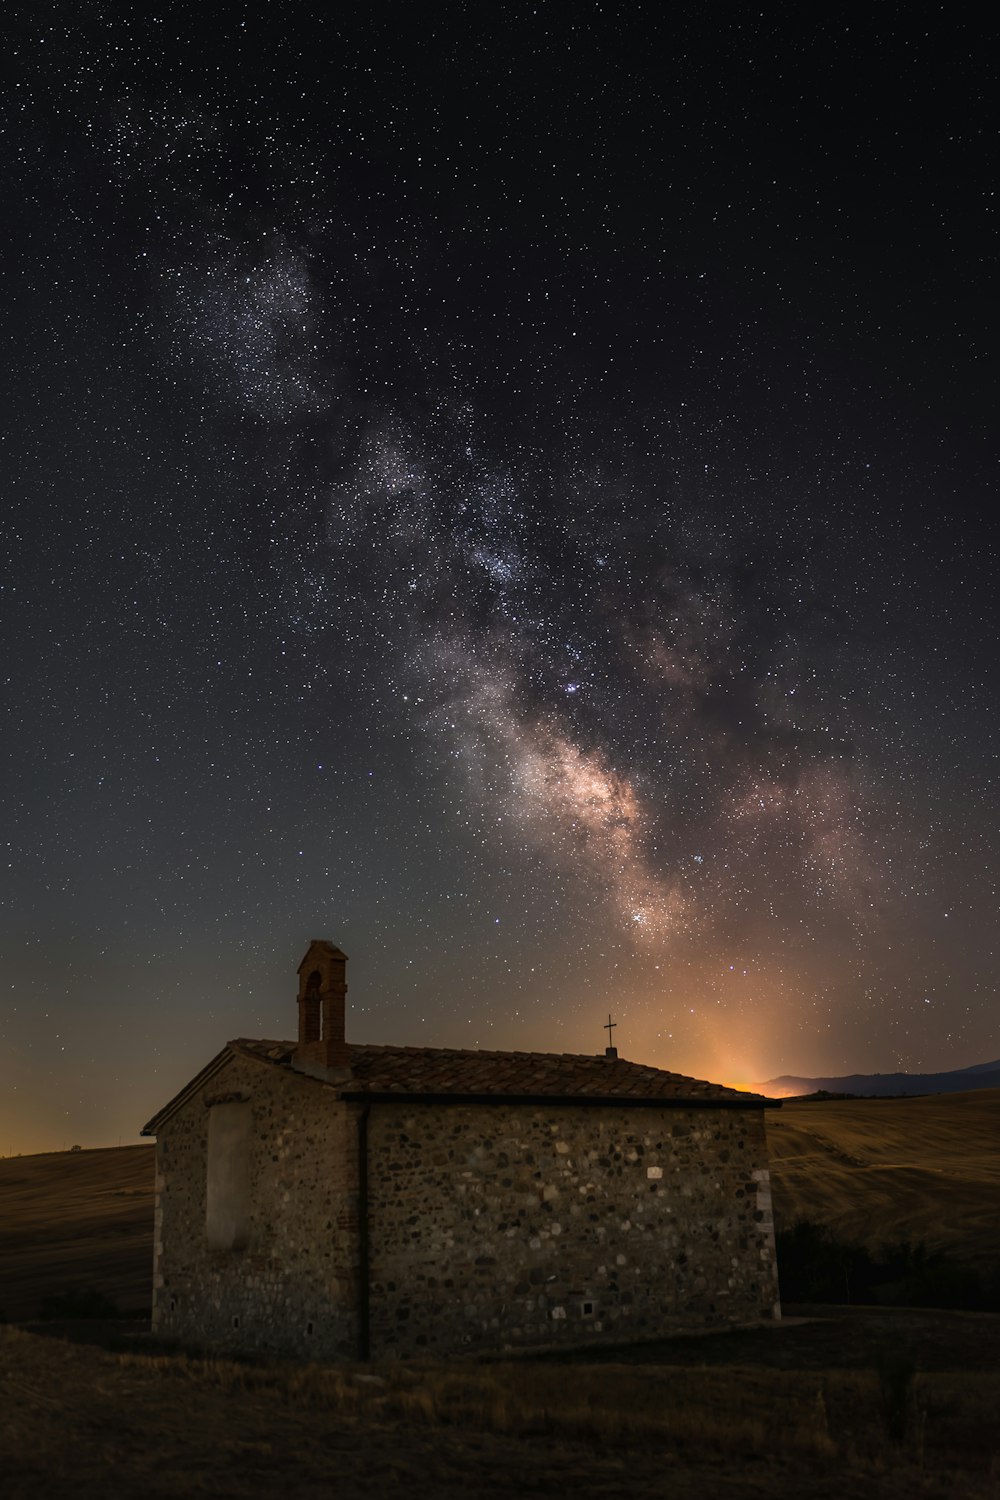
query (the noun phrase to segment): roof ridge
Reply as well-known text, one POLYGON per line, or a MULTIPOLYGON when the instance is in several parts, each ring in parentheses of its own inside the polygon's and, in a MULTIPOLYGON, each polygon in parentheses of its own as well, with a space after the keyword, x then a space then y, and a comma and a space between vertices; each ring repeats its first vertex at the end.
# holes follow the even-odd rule
MULTIPOLYGON (((506 1097, 540 1097, 669 1100, 740 1100, 764 1102, 760 1095, 678 1073, 646 1063, 594 1054, 554 1053, 415 1046, 386 1043, 348 1043, 354 1090, 373 1095, 386 1090, 399 1096, 506 1097)), ((297 1043, 290 1040, 239 1038, 227 1044, 259 1061, 282 1067, 290 1066, 297 1043)))

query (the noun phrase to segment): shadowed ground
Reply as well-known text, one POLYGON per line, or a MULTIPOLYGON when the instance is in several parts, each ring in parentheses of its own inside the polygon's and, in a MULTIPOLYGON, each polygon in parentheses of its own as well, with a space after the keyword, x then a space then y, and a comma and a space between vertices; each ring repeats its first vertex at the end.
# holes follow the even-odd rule
POLYGON ((590 1358, 491 1363, 458 1360, 415 1365, 312 1367, 247 1361, 238 1363, 161 1352, 134 1335, 128 1352, 110 1351, 14 1329, 0 1329, 0 1466, 6 1500, 104 1500, 107 1496, 164 1500, 202 1494, 246 1500, 277 1496, 345 1500, 402 1493, 438 1500, 531 1495, 686 1500, 790 1500, 856 1497, 860 1500, 995 1500, 1000 1478, 1000 1442, 994 1417, 1000 1405, 1000 1317, 829 1309, 820 1317, 741 1334, 723 1334, 617 1351, 599 1366, 590 1358), (978 1369, 965 1367, 972 1348, 978 1351, 978 1369))

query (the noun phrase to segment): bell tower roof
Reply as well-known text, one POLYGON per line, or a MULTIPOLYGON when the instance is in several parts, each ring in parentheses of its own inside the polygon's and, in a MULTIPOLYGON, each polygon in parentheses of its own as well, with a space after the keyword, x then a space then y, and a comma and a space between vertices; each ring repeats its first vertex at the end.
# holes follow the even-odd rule
POLYGON ((302 970, 311 964, 315 967, 317 961, 324 959, 334 959, 346 961, 348 957, 338 946, 327 940, 312 940, 298 968, 297 973, 301 974, 302 970))

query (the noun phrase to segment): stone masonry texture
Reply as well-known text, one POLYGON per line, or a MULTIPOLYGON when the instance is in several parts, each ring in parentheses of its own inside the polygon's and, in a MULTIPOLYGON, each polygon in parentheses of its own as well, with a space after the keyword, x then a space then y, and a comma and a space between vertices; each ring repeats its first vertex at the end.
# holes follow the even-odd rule
POLYGON ((224 1350, 247 1350, 321 1358, 353 1357, 357 1349, 357 1217, 356 1134, 347 1105, 338 1102, 332 1089, 289 1070, 270 1068, 236 1057, 176 1111, 157 1136, 153 1325, 157 1333, 224 1350), (211 1250, 206 1237, 206 1176, 209 1114, 213 1101, 230 1101, 245 1097, 252 1114, 250 1176, 250 1228, 248 1244, 241 1250, 211 1250))
MULTIPOLYGON (((402 1101, 368 1105, 368 1293, 372 1358, 615 1342, 776 1315, 778 1296, 764 1119, 761 1109, 585 1106, 572 1103, 418 1103, 402 1101)), ((154 1325, 159 1333, 224 1350, 250 1350, 323 1359, 357 1357, 360 1333, 358 1122, 363 1105, 343 1101, 330 1083, 234 1055, 163 1122, 158 1131, 154 1325), (205 1233, 208 1124, 212 1104, 241 1102, 251 1111, 249 1233, 242 1249, 210 1250, 205 1233)))
POLYGON ((774 1315, 777 1289, 763 1116, 760 1111, 509 1105, 373 1108, 370 1131, 372 1348, 406 1355, 458 1349, 487 1350, 635 1339, 713 1323, 742 1322, 774 1315))

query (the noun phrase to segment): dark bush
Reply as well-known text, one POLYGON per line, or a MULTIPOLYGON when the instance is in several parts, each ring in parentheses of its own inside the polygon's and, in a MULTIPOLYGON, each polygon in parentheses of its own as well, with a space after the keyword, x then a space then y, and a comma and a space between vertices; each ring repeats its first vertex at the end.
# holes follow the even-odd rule
POLYGON ((898 1445, 902 1445, 915 1413, 913 1381, 916 1370, 913 1360, 900 1351, 889 1349, 880 1354, 877 1369, 879 1384, 881 1413, 886 1432, 892 1442, 898 1445))
POLYGON ((827 1227, 801 1220, 787 1229, 778 1229, 776 1241, 781 1293, 785 1301, 992 1310, 1000 1310, 1000 1282, 989 1282, 943 1250, 931 1251, 924 1244, 899 1241, 875 1249, 837 1238, 827 1227))
POLYGON ((806 1221, 799 1221, 787 1230, 779 1230, 776 1238, 778 1263, 782 1298, 792 1302, 819 1302, 848 1303, 871 1300, 866 1294, 870 1286, 871 1258, 865 1247, 836 1239, 825 1227, 806 1221))
POLYGON ((66 1319, 113 1319, 121 1316, 118 1306, 102 1292, 92 1287, 76 1287, 68 1289, 61 1294, 52 1294, 42 1299, 38 1309, 38 1319, 46 1321, 66 1319))

